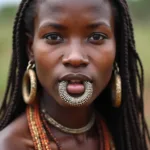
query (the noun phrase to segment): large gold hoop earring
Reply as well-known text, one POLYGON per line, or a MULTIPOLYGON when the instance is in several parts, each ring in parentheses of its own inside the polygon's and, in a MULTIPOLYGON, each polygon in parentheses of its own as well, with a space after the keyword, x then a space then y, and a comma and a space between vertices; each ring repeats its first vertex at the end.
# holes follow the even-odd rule
POLYGON ((114 74, 112 80, 112 103, 113 107, 119 108, 121 104, 122 100, 122 87, 121 78, 119 74, 119 69, 117 66, 115 70, 114 69, 114 74))
POLYGON ((25 73, 23 79, 22 89, 22 93, 24 100, 26 104, 30 104, 34 103, 36 97, 37 89, 37 84, 35 71, 33 70, 35 66, 35 64, 31 61, 29 61, 26 72, 25 73))

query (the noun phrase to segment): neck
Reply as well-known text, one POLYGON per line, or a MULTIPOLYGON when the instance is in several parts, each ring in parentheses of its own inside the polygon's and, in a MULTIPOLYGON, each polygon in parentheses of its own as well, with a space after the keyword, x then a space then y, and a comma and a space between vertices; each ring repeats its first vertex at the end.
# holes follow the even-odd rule
POLYGON ((40 98, 44 106, 44 107, 49 115, 55 120, 64 126, 68 127, 69 128, 80 128, 88 124, 88 123, 91 118, 93 111, 91 106, 87 107, 65 107, 61 106, 51 97, 45 92, 44 91, 40 98))

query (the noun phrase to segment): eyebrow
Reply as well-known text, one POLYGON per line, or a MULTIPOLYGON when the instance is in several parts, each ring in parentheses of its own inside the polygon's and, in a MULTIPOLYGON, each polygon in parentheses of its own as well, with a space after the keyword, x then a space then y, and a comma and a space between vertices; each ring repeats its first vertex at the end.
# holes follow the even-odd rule
POLYGON ((98 23, 94 23, 87 25, 87 28, 92 28, 90 29, 98 28, 100 26, 108 26, 106 27, 110 28, 112 27, 108 24, 103 22, 96 22, 98 23))
POLYGON ((41 24, 39 28, 42 28, 51 27, 58 30, 62 30, 67 29, 67 27, 63 25, 57 23, 53 23, 47 22, 49 23, 43 23, 42 26, 41 24))
MULTIPOLYGON (((42 26, 41 24, 39 28, 42 28, 51 27, 57 30, 66 30, 67 28, 67 27, 61 24, 56 23, 52 23, 48 22, 47 23, 43 23, 42 26)), ((112 27, 108 24, 104 22, 96 22, 98 23, 93 23, 86 26, 87 28, 92 29, 98 28, 100 26, 108 26, 106 27, 110 28, 112 27)))

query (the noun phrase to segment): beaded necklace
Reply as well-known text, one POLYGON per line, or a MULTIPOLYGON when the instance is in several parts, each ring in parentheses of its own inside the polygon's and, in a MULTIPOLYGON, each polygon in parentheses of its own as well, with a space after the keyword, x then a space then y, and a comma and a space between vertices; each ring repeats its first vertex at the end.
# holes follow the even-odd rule
MULTIPOLYGON (((35 150, 51 150, 50 143, 50 142, 47 135, 46 131, 54 138, 54 142, 55 140, 57 146, 58 146, 59 150, 62 150, 58 143, 57 139, 53 137, 54 136, 53 135, 50 130, 48 126, 44 120, 40 118, 40 113, 38 104, 36 104, 32 106, 28 105, 26 111, 28 122, 29 127, 33 141, 35 150)), ((103 140, 100 140, 100 150, 115 150, 115 148, 113 144, 112 140, 104 122, 103 121, 103 120, 98 118, 97 121, 99 122, 98 127, 98 131, 101 138, 103 138, 103 140)))

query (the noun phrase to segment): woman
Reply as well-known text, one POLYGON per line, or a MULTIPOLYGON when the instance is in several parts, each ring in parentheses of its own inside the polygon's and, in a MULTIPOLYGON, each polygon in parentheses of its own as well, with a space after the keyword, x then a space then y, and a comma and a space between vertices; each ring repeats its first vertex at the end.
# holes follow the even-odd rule
POLYGON ((15 21, 13 35, 13 51, 7 89, 5 95, 0 112, 1 113, 0 126, 1 131, 0 136, 0 140, 1 150, 25 150, 29 149, 46 150, 82 150, 108 150, 112 149, 121 150, 147 150, 149 142, 149 135, 144 116, 143 103, 143 70, 141 62, 135 48, 132 22, 128 11, 128 7, 125 0, 115 0, 113 1, 105 0, 46 0, 42 1, 38 0, 22 0, 15 21))

